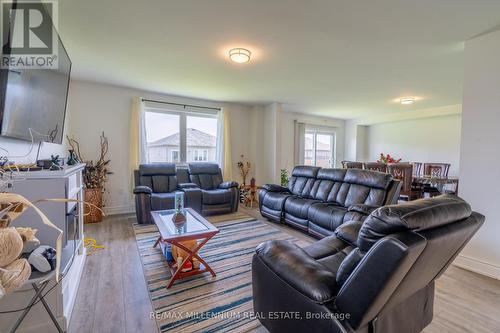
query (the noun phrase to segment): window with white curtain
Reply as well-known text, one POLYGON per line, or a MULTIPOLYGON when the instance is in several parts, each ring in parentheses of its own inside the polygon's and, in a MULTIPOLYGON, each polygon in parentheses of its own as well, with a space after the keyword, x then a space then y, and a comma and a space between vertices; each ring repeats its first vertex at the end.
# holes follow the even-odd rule
POLYGON ((206 110, 201 111, 195 110, 184 110, 181 108, 164 108, 147 106, 145 110, 145 121, 146 143, 147 156, 148 162, 170 162, 182 164, 189 162, 217 162, 217 157, 219 129, 218 111, 206 110))

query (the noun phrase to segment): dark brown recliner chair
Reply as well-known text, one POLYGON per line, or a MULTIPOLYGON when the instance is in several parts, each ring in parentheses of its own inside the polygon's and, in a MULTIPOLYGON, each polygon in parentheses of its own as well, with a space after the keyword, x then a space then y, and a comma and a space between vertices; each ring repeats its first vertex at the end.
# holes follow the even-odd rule
POLYGON ((238 183, 233 181, 223 182, 222 174, 218 165, 214 163, 190 163, 187 170, 189 175, 190 183, 180 185, 186 196, 187 205, 204 215, 224 214, 234 212, 238 210, 239 187, 238 183))
POLYGON ((176 167, 174 163, 152 163, 150 164, 144 164, 140 165, 139 170, 134 170, 134 175, 135 187, 133 193, 135 194, 136 214, 138 223, 142 224, 147 223, 152 223, 150 212, 156 210, 174 209, 174 199, 178 186, 176 167))
POLYGON ((447 268, 484 222, 484 216, 471 210, 469 204, 454 195, 443 195, 438 197, 413 201, 398 205, 388 205, 377 209, 363 222, 352 222, 344 224, 336 229, 335 234, 304 248, 300 248, 290 242, 277 240, 265 242, 258 246, 252 262, 252 277, 254 312, 263 315, 258 319, 271 332, 298 332, 379 333, 420 332, 431 322, 433 315, 434 287, 435 281, 447 268), (287 317, 279 314, 293 314, 287 317))

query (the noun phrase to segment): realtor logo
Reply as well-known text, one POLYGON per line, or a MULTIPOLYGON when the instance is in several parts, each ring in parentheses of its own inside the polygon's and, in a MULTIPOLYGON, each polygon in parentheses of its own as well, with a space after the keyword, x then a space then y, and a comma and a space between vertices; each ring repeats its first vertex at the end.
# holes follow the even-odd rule
POLYGON ((56 26, 57 28, 57 4, 54 0, 34 1, 8 1, 2 1, 0 8, 2 21, 1 29, 2 45, 2 51, 1 68, 16 69, 38 69, 57 68, 57 62, 58 40, 56 26))

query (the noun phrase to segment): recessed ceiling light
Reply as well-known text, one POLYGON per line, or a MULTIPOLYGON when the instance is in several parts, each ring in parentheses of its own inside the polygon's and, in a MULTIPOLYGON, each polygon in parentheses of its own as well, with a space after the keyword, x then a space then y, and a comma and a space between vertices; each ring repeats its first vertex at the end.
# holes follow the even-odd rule
POLYGON ((242 48, 234 48, 229 51, 229 56, 232 61, 238 63, 245 63, 250 61, 251 52, 249 50, 242 48))
POLYGON ((400 99, 400 103, 403 105, 409 105, 414 103, 415 102, 415 98, 413 97, 405 97, 400 99))

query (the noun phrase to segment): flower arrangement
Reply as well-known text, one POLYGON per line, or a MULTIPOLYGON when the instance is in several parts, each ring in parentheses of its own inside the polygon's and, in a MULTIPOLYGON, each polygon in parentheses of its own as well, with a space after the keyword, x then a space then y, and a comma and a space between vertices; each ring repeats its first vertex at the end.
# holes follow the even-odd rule
POLYGON ((394 158, 389 154, 384 155, 383 153, 380 153, 380 157, 378 161, 377 161, 378 163, 387 164, 385 165, 392 163, 399 163, 401 160, 401 158, 397 159, 394 158))
POLYGON ((285 169, 281 169, 281 176, 280 174, 281 180, 281 186, 287 187, 288 186, 289 178, 288 171, 285 169))
POLYGON ((86 189, 102 189, 104 192, 104 186, 107 180, 108 175, 113 174, 108 168, 110 161, 106 156, 108 152, 109 146, 108 140, 103 131, 100 137, 100 156, 99 160, 95 162, 91 160, 85 161, 80 152, 79 143, 76 139, 66 136, 70 146, 75 153, 78 160, 87 164, 83 172, 83 179, 84 185, 86 189))
POLYGON ((237 166, 238 168, 243 181, 243 186, 247 185, 246 184, 246 179, 251 168, 251 163, 247 161, 245 161, 245 159, 244 155, 241 155, 241 159, 243 160, 237 162, 237 166))

